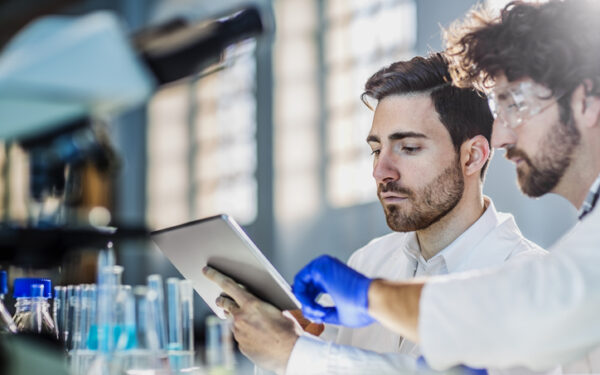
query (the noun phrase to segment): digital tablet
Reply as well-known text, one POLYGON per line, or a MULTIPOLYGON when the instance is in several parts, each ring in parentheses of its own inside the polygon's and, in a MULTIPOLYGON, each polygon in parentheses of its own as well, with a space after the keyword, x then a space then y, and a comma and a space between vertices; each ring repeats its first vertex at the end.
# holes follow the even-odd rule
POLYGON ((215 216, 152 232, 150 236, 159 248, 185 278, 191 280, 196 291, 216 314, 221 318, 225 318, 223 310, 216 305, 215 301, 222 291, 218 286, 202 275, 202 268, 208 265, 230 277, 247 288, 252 294, 282 310, 299 309, 300 305, 294 296, 289 285, 233 219, 226 214, 215 216))

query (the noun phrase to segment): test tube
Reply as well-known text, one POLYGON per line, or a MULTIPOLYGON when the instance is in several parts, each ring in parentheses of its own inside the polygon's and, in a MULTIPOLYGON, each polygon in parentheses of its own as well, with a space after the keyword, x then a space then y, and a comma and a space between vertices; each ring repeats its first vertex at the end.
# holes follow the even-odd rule
POLYGON ((231 321, 227 320, 222 320, 215 315, 211 315, 206 318, 206 346, 206 360, 209 373, 233 373, 236 365, 233 340, 231 330, 231 321))
POLYGON ((59 336, 59 341, 66 342, 65 332, 66 306, 66 295, 67 289, 63 286, 57 286, 53 289, 55 290, 53 304, 53 318, 55 322, 59 336))
POLYGON ((92 345, 91 341, 93 340, 94 336, 92 331, 96 317, 96 296, 97 294, 96 285, 92 284, 87 284, 83 287, 82 296, 82 303, 81 326, 81 344, 80 348, 85 349, 90 349, 92 345))
POLYGON ((154 291, 156 298, 153 298, 151 306, 148 307, 152 309, 153 314, 156 318, 154 321, 158 336, 159 346, 162 350, 167 348, 167 334, 165 318, 164 299, 164 293, 162 276, 158 274, 153 274, 148 276, 147 281, 149 290, 154 291))
POLYGON ((167 283, 168 311, 168 342, 168 349, 173 350, 182 350, 182 331, 181 310, 179 286, 179 278, 168 278, 166 282, 167 283))
POLYGON ((110 276, 112 279, 112 284, 116 287, 120 286, 122 283, 122 276, 124 269, 122 266, 118 265, 113 265, 115 266, 109 267, 110 271, 111 269, 110 276))
POLYGON ((99 252, 97 262, 97 284, 99 289, 109 282, 105 278, 109 276, 105 269, 115 266, 116 262, 112 242, 109 242, 106 248, 99 252))
POLYGON ((181 280, 179 284, 180 291, 181 305, 182 339, 182 349, 185 351, 194 351, 193 309, 193 291, 192 282, 189 280, 181 280))
POLYGON ((80 285, 81 289, 79 321, 78 325, 79 329, 79 340, 78 344, 77 349, 85 349, 86 347, 87 331, 86 327, 89 315, 89 309, 90 307, 87 300, 87 285, 85 284, 80 285))
POLYGON ((138 349, 148 350, 154 352, 160 351, 160 347, 158 345, 158 335, 153 321, 154 317, 152 313, 152 309, 149 306, 151 302, 156 296, 155 292, 144 286, 137 286, 134 288, 136 323, 136 336, 138 349))
POLYGON ((30 286, 31 290, 31 298, 32 302, 31 307, 31 316, 32 316, 30 329, 34 332, 38 333, 42 333, 43 331, 44 316, 43 315, 43 303, 40 301, 44 299, 44 284, 34 284, 30 286))
POLYGON ((64 330, 63 334, 65 346, 66 349, 69 350, 71 346, 72 337, 71 332, 72 318, 73 310, 71 307, 71 299, 73 295, 74 289, 73 285, 66 286, 65 299, 63 304, 64 322, 64 330))
POLYGON ((100 273, 99 271, 106 267, 114 266, 116 263, 114 251, 112 242, 108 242, 106 249, 104 249, 99 253, 98 258, 98 275, 100 278, 100 273))
POLYGON ((71 330, 70 328, 71 336, 71 345, 69 349, 76 350, 81 348, 82 335, 81 328, 81 316, 82 294, 82 285, 75 285, 72 290, 73 294, 69 297, 69 302, 72 313, 71 315, 72 319, 71 330))
MULTIPOLYGON (((98 297, 97 316, 98 326, 97 330, 98 348, 102 353, 109 353, 113 351, 115 343, 114 334, 113 330, 115 326, 115 316, 113 308, 118 291, 118 287, 121 280, 121 275, 124 267, 114 265, 107 265, 99 269, 98 278, 99 281, 97 289, 98 297)), ((106 255, 99 256, 99 264, 102 262, 111 261, 110 256, 106 255)))
POLYGON ((116 349, 120 351, 131 349, 136 347, 135 327, 136 327, 135 304, 131 285, 121 285, 114 306, 116 327, 120 330, 117 340, 116 349))

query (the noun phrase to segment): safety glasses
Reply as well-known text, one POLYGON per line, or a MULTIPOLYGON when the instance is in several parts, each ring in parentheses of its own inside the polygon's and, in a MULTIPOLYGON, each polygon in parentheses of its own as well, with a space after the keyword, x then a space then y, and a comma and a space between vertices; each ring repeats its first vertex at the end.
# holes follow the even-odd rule
POLYGON ((504 126, 510 128, 515 128, 519 126, 526 120, 542 112, 557 102, 562 95, 552 95, 551 90, 539 84, 528 81, 496 87, 488 93, 488 101, 491 112, 494 118, 499 121, 504 126))

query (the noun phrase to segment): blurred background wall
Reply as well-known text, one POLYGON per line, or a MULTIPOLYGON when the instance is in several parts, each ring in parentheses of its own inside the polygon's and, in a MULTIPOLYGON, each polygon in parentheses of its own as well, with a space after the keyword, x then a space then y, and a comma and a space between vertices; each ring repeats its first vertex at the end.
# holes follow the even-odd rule
MULTIPOLYGON (((289 281, 300 267, 318 254, 329 253, 344 259, 371 239, 389 232, 375 194, 375 185, 371 176, 371 155, 365 140, 373 115, 359 100, 365 80, 378 69, 395 61, 439 50, 442 45, 440 30, 475 4, 474 0, 266 0, 254 1, 275 23, 276 33, 227 50, 226 63, 207 76, 167 87, 158 92, 146 107, 124 115, 114 122, 111 134, 122 159, 117 195, 117 217, 124 222, 145 223, 154 230, 223 212, 231 214, 245 227, 250 236, 289 281)), ((78 14, 99 9, 110 9, 122 15, 126 27, 132 31, 178 16, 201 20, 225 13, 248 2, 235 0, 208 1, 204 0, 70 0, 41 2, 21 0, 0 4, 0 40, 4 40, 19 24, 36 15, 55 12, 78 14)), ((513 213, 525 236, 547 248, 575 222, 575 211, 563 199, 551 196, 535 200, 526 198, 517 190, 514 166, 496 152, 487 175, 485 193, 493 199, 498 210, 513 213)), ((121 253, 121 262, 125 266, 124 283, 138 283, 150 272, 162 272, 165 277, 178 274, 156 249, 138 245, 121 253)), ((17 214, 20 206, 16 199, 3 205, 3 211, 17 214)), ((488 6, 501 7, 506 1, 488 1, 488 6)), ((197 312, 207 311, 198 301, 197 312)))

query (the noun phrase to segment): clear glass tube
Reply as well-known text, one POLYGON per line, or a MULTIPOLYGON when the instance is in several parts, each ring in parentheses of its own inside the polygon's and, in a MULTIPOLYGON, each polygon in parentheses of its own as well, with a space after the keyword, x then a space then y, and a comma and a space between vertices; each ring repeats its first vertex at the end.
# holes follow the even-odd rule
POLYGON ((228 374, 233 374, 235 371, 235 358, 233 340, 231 332, 231 322, 228 320, 222 320, 214 315, 206 317, 206 360, 209 373, 228 374))
POLYGON ((47 304, 47 300, 43 297, 44 295, 44 284, 35 284, 31 286, 31 295, 32 299, 31 310, 31 317, 29 330, 34 332, 41 333, 43 325, 44 319, 43 315, 44 313, 44 308, 48 309, 50 307, 44 305, 47 304))
POLYGON ((114 330, 116 343, 115 350, 120 351, 128 350, 136 346, 135 329, 136 320, 135 313, 135 303, 131 286, 127 285, 120 285, 114 304, 115 324, 114 330))
POLYGON ((107 375, 115 372, 112 370, 111 359, 114 351, 115 343, 114 326, 115 328, 115 315, 114 310, 115 300, 117 293, 117 285, 120 284, 120 274, 122 274, 122 266, 120 269, 119 280, 116 280, 114 269, 116 262, 112 243, 109 242, 106 248, 99 252, 97 263, 97 284, 95 290, 95 308, 90 311, 90 329, 87 339, 86 346, 91 350, 77 351, 77 356, 72 358, 72 365, 73 373, 78 374, 86 374, 90 373, 89 369, 93 367, 95 374, 107 375))
POLYGON ((154 292, 156 297, 153 299, 150 307, 153 311, 153 313, 156 317, 155 324, 158 335, 159 345, 161 349, 167 349, 167 333, 165 317, 164 298, 164 293, 162 275, 154 274, 148 276, 147 280, 148 288, 154 292))
POLYGON ((113 279, 111 280, 113 285, 118 286, 122 284, 122 276, 124 269, 122 266, 118 265, 113 265, 115 266, 109 267, 110 271, 110 277, 113 279))
POLYGON ((155 291, 144 287, 136 287, 137 291, 136 296, 136 318, 138 338, 142 337, 139 347, 154 351, 160 351, 159 336, 154 322, 157 317, 156 312, 152 307, 156 300, 157 296, 155 291))
POLYGON ((185 351, 194 351, 194 323, 193 300, 193 291, 192 282, 189 280, 181 280, 179 284, 180 291, 181 309, 182 340, 182 349, 185 351))
MULTIPOLYGON (((135 347, 125 350, 118 350, 114 353, 112 361, 117 373, 129 374, 138 373, 147 373, 152 374, 163 373, 168 373, 168 364, 166 353, 159 348, 158 337, 153 319, 152 310, 149 306, 149 295, 156 293, 150 290, 145 286, 137 286, 133 288, 133 298, 128 298, 127 306, 133 306, 135 326, 135 347)), ((132 311, 128 307, 126 311, 132 311)))
MULTIPOLYGON (((79 314, 74 315, 77 319, 78 323, 73 325, 78 329, 74 331, 73 338, 73 348, 69 351, 71 362, 71 372, 75 375, 84 375, 89 374, 92 364, 97 352, 91 349, 97 347, 97 339, 96 341, 97 328, 95 323, 96 313, 96 285, 92 284, 80 285, 80 298, 74 298, 79 300, 79 314)), ((74 288, 76 292, 77 296, 77 288, 74 288)))
POLYGON ((106 267, 113 267, 116 263, 114 251, 112 243, 109 242, 106 249, 103 250, 99 253, 97 263, 98 285, 105 281, 102 280, 103 274, 100 272, 106 267))
POLYGON ((67 310, 66 306, 67 298, 67 288, 63 286, 57 286, 54 288, 53 313, 53 318, 56 325, 59 339, 62 343, 66 342, 65 331, 66 330, 65 326, 66 314, 67 310))
POLYGON ((118 295, 123 267, 114 265, 108 265, 99 270, 98 278, 99 282, 97 289, 98 296, 97 317, 98 325, 97 329, 98 345, 98 349, 104 353, 110 353, 114 350, 116 341, 115 334, 116 320, 114 308, 115 301, 118 295))
POLYGON ((171 350, 182 350, 182 333, 181 308, 179 286, 179 278, 168 278, 166 282, 167 283, 168 323, 168 348, 171 350))
POLYGON ((73 287, 73 294, 70 296, 69 303, 72 313, 71 315, 72 319, 71 329, 70 330, 72 339, 71 340, 71 346, 67 349, 72 350, 76 350, 81 348, 82 337, 81 324, 82 298, 82 285, 77 285, 73 287))
POLYGON ((91 333, 94 326, 94 322, 96 318, 96 285, 92 284, 87 284, 83 286, 82 293, 80 322, 81 337, 80 348, 85 349, 90 349, 91 341, 91 333))
POLYGON ((67 350, 71 348, 72 337, 71 332, 73 321, 73 310, 71 307, 71 299, 73 298, 74 290, 74 285, 69 285, 66 287, 65 298, 63 305, 64 311, 63 310, 64 317, 64 329, 63 334, 65 345, 65 347, 67 350))

